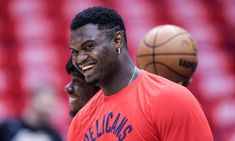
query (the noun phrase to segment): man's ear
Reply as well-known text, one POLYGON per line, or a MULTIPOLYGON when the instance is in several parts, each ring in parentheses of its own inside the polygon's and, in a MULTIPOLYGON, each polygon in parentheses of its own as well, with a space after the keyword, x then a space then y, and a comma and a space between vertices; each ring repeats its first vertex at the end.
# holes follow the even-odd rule
POLYGON ((117 31, 114 36, 112 41, 113 45, 117 48, 122 48, 124 41, 124 36, 122 32, 121 31, 117 31))

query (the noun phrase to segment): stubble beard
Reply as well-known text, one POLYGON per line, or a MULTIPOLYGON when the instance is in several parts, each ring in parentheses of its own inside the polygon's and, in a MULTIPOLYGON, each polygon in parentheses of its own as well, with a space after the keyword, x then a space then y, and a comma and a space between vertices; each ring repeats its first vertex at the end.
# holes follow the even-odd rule
POLYGON ((92 79, 89 79, 85 78, 86 82, 88 86, 92 86, 97 85, 97 84, 99 80, 98 78, 94 79, 90 80, 92 79))

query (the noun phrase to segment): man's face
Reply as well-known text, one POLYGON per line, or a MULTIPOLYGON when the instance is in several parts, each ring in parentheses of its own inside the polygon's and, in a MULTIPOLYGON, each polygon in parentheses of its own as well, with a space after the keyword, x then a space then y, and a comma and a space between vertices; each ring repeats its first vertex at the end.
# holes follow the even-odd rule
POLYGON ((112 74, 112 69, 115 61, 115 57, 114 54, 117 55, 115 48, 111 44, 112 37, 106 35, 108 34, 103 31, 105 30, 100 30, 98 29, 98 25, 91 24, 87 24, 71 32, 71 39, 70 43, 71 47, 70 47, 72 54, 73 58, 73 63, 82 73, 85 77, 86 82, 91 85, 104 83, 103 82, 107 79, 104 78, 110 77, 108 75, 112 74))
POLYGON ((70 81, 66 86, 66 90, 69 95, 69 103, 71 107, 71 114, 75 115, 89 100, 92 96, 94 96, 99 89, 98 87, 93 86, 89 86, 86 84, 84 79, 79 76, 75 74, 70 74, 70 81))

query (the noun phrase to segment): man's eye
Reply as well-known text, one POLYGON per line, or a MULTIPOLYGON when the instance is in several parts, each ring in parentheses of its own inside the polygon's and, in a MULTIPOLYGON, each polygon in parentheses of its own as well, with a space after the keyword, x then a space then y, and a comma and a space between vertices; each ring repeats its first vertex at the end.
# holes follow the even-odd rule
POLYGON ((72 55, 73 56, 77 56, 78 55, 78 51, 74 50, 71 51, 72 55))
POLYGON ((91 50, 93 47, 93 45, 86 45, 82 48, 85 50, 91 50))

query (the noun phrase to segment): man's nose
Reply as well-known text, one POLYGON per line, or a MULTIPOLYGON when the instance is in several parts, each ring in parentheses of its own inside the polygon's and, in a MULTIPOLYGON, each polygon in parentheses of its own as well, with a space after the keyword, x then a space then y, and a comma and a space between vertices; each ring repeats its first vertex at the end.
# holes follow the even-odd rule
POLYGON ((72 94, 73 89, 71 85, 71 83, 68 83, 65 87, 65 89, 67 93, 72 94))
POLYGON ((79 52, 76 58, 76 64, 80 65, 81 64, 85 61, 88 57, 87 53, 84 51, 79 51, 79 52))

